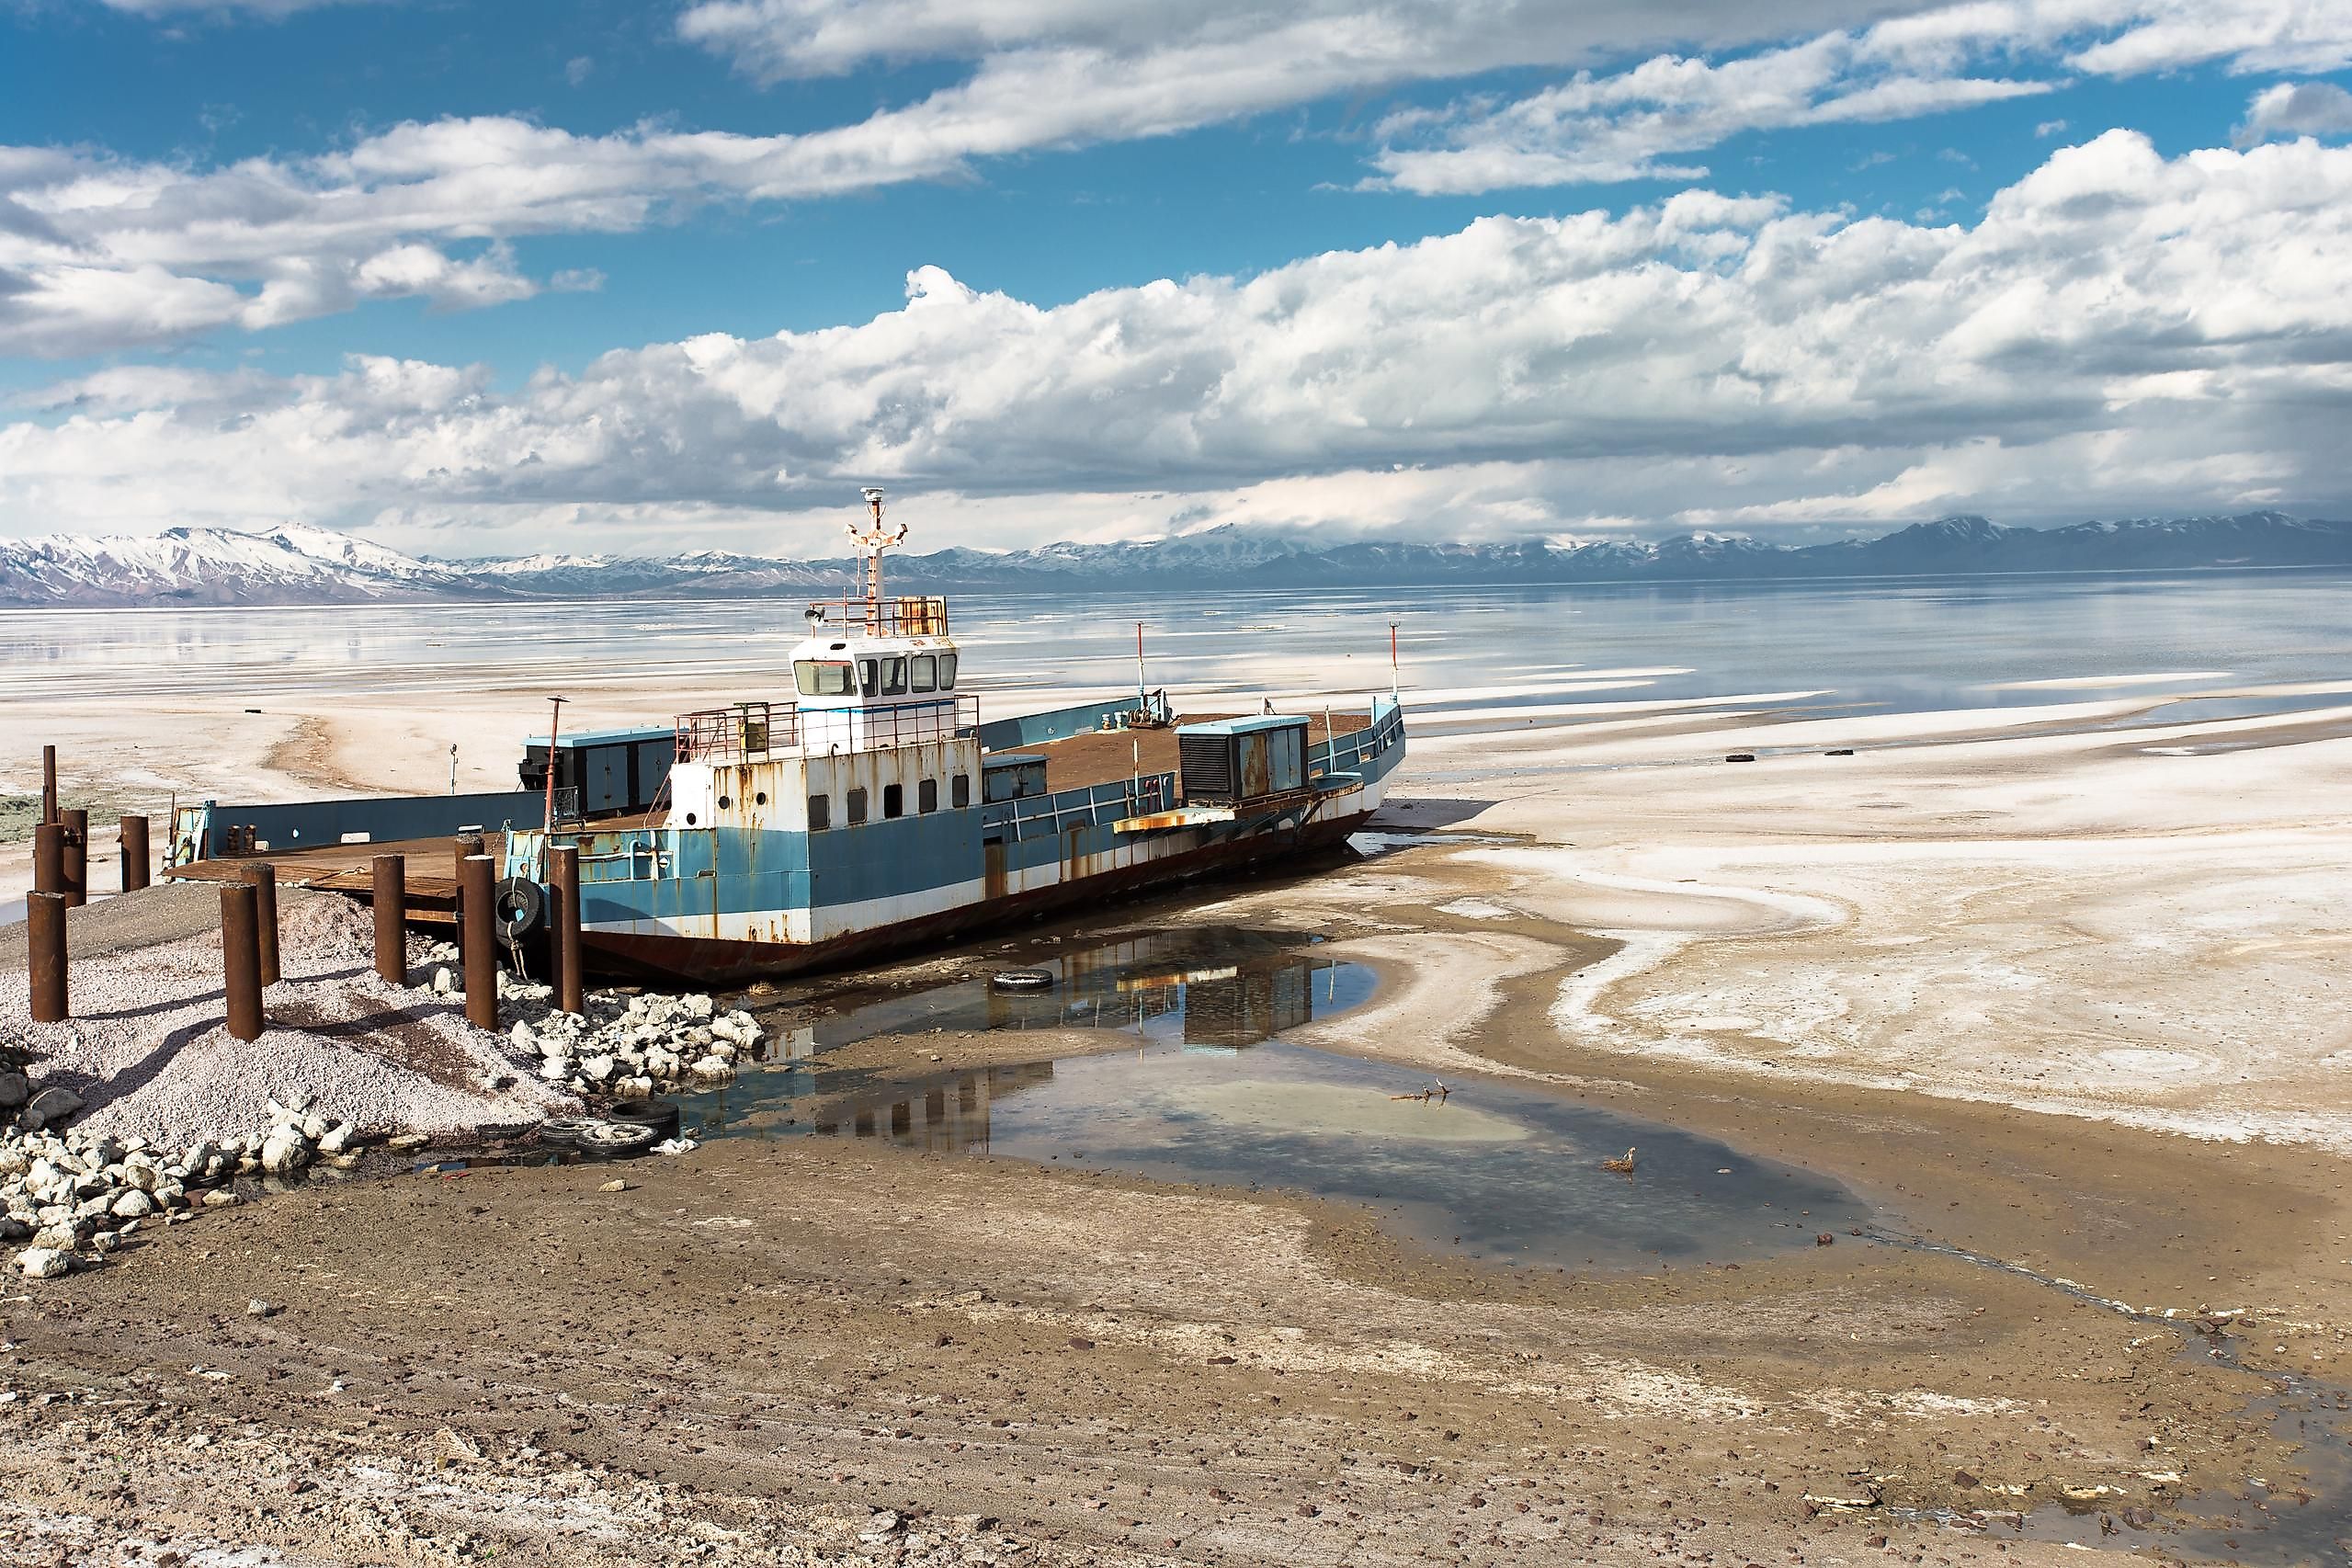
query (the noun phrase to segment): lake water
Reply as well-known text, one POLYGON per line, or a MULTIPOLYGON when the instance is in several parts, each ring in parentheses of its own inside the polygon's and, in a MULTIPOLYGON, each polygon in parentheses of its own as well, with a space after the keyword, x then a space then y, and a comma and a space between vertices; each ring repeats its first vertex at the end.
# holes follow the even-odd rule
MULTIPOLYGON (((2276 572, 2137 576, 1878 580, 1828 583, 1070 596, 962 595, 952 600, 955 631, 982 698, 1009 706, 1021 688, 1132 683, 1135 619, 1144 619, 1150 684, 1201 691, 1365 692, 1389 687, 1389 623, 1396 620, 1403 685, 1457 709, 1806 692, 1809 707, 1903 710, 2008 706, 2168 687, 2105 686, 2118 675, 2192 675, 2176 687, 2346 679, 2352 669, 2352 573, 2276 572)), ((0 691, 124 699, 176 690, 246 697, 558 688, 591 678, 736 684, 747 697, 780 690, 787 650, 801 630, 798 600, 0 612, 0 691)))

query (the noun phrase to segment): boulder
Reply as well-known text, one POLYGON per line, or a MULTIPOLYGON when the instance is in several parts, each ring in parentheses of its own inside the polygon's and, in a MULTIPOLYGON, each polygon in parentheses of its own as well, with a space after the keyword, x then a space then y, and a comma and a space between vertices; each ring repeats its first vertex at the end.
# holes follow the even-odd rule
POLYGON ((25 1108, 25 1114, 38 1118, 37 1127, 47 1127, 61 1124, 81 1110, 84 1103, 79 1096, 61 1086, 51 1086, 32 1095, 25 1108))
POLYGON ((63 1275, 71 1267, 72 1256, 69 1249, 38 1245, 25 1250, 17 1256, 17 1264, 23 1276, 29 1278, 51 1278, 63 1275))
POLYGON ((157 1207, 153 1199, 144 1191, 132 1189, 122 1193, 112 1201, 108 1210, 116 1217, 134 1220, 154 1212, 157 1207))
POLYGON ((312 1152, 306 1141, 291 1129, 282 1129, 272 1133, 263 1145, 260 1163, 263 1170, 275 1174, 283 1174, 299 1168, 309 1162, 312 1152))
POLYGON ((341 1155, 350 1152, 357 1135, 352 1124, 347 1121, 337 1123, 324 1131, 316 1142, 319 1153, 331 1156, 341 1155))
POLYGON ((223 1208, 237 1205, 241 1200, 233 1191, 223 1188, 218 1188, 206 1192, 201 1202, 207 1208, 223 1208))
POLYGON ((603 1084, 613 1076, 617 1063, 614 1056, 610 1054, 598 1054, 587 1058, 580 1063, 580 1070, 583 1076, 593 1082, 603 1084))
POLYGON ((14 1110, 25 1105, 30 1096, 28 1081, 21 1072, 0 1072, 0 1110, 14 1110))

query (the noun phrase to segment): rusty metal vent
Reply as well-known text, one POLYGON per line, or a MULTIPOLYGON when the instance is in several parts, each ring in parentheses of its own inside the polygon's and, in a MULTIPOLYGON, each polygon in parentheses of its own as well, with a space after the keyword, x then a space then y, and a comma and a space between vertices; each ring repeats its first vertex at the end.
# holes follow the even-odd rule
POLYGON ((1180 777, 1183 795, 1187 801, 1230 801, 1235 798, 1235 781, 1233 765, 1233 745, 1231 736, 1217 734, 1178 734, 1180 777))

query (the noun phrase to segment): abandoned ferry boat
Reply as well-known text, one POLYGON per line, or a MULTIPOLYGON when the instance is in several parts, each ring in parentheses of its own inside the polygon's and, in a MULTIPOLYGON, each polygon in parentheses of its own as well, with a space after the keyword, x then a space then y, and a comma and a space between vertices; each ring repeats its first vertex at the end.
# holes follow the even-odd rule
MULTIPOLYGON (((304 807, 187 808, 174 829, 175 871, 202 876, 222 861, 267 855, 282 880, 363 892, 368 858, 438 834, 504 829, 501 915, 516 937, 537 920, 550 844, 579 846, 581 944, 595 968, 714 983, 785 974, 922 945, 1007 919, 1333 844, 1361 824, 1378 805, 1406 744, 1401 704, 1393 690, 1353 712, 1175 713, 1163 692, 983 722, 941 598, 883 596, 881 553, 905 536, 883 531, 881 492, 868 491, 871 524, 850 529, 862 552, 863 596, 808 607, 806 633, 791 651, 792 694, 679 716, 667 729, 533 739, 516 795, 323 802, 334 815, 303 822, 304 807)), ((410 872, 411 905, 432 901, 430 885, 410 872)))

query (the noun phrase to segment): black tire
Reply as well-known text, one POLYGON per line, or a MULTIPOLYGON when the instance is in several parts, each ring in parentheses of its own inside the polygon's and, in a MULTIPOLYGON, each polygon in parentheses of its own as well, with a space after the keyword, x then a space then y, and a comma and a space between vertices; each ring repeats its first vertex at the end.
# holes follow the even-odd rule
POLYGON ((517 943, 541 928, 545 922, 547 908, 546 893, 540 884, 524 878, 507 878, 498 883, 494 903, 494 914, 503 939, 510 944, 517 943))
POLYGON ((1051 971, 1044 969, 1022 969, 998 971, 992 975, 990 983, 994 989, 1009 992, 1038 992, 1051 989, 1055 983, 1055 978, 1051 971))
POLYGON ((604 1119, 611 1121, 652 1127, 661 1138, 676 1137, 682 1126, 682 1114, 679 1106, 672 1101, 641 1099, 618 1101, 605 1108, 604 1119))
POLYGON ((575 1146, 584 1156, 594 1159, 627 1158, 647 1153, 663 1136, 656 1129, 641 1123, 598 1119, 582 1131, 575 1146))
POLYGON ((600 1119, 585 1116, 562 1116, 544 1120, 537 1130, 537 1140, 543 1145, 558 1147, 575 1147, 584 1131, 600 1119))

